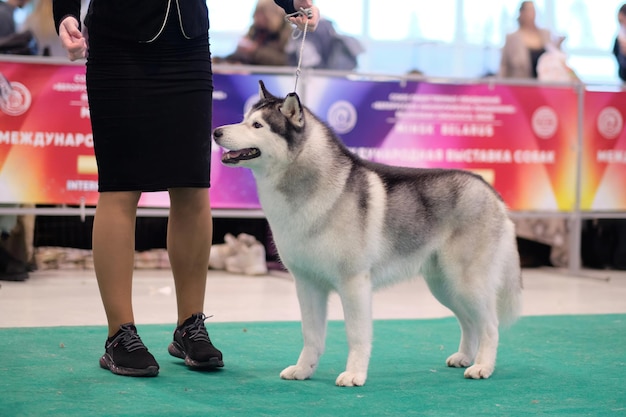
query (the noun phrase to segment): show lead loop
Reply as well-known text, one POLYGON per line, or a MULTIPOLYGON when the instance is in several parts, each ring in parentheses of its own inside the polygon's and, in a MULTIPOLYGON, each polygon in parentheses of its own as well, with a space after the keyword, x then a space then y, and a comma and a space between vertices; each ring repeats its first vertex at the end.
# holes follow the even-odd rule
POLYGON ((285 16, 285 20, 289 21, 290 18, 302 15, 307 17, 303 31, 296 27, 292 35, 294 39, 297 39, 302 32, 302 39, 300 47, 299 57, 298 62, 295 73, 294 93, 296 93, 297 89, 298 80, 301 72, 301 66, 305 43, 308 26, 308 19, 311 19, 313 17, 313 13, 312 9, 299 8, 301 9, 285 16))

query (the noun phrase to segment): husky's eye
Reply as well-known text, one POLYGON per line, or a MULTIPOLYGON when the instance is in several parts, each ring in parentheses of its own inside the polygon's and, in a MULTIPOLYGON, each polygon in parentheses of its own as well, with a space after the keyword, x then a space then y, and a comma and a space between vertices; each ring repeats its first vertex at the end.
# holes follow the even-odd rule
POLYGON ((262 128, 264 126, 260 123, 255 121, 252 126, 256 129, 262 128))

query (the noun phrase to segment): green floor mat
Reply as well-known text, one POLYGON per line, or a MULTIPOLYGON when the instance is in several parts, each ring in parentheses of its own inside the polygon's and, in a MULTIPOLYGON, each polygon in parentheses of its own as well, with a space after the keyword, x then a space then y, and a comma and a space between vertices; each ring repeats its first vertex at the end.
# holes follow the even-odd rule
POLYGON ((376 321, 374 327, 375 338, 367 385, 356 388, 338 388, 333 383, 345 364, 347 349, 343 322, 329 322, 327 349, 313 378, 307 381, 283 381, 278 376, 283 368, 296 362, 301 346, 300 324, 296 322, 208 323, 211 338, 224 353, 225 368, 211 372, 188 371, 181 360, 168 356, 167 347, 172 335, 173 325, 138 325, 139 334, 162 367, 157 378, 133 378, 116 376, 98 367, 98 360, 104 349, 105 327, 0 328, 0 416, 409 416, 626 416, 626 315, 571 316, 524 317, 511 328, 501 332, 498 362, 494 375, 488 380, 465 380, 461 369, 446 368, 445 359, 458 348, 459 328, 454 319, 376 321))

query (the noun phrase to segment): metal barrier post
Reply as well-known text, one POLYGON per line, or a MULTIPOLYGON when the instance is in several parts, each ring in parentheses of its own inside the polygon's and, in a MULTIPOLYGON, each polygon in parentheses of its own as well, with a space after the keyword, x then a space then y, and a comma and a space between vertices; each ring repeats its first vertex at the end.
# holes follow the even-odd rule
POLYGON ((581 270, 582 218, 581 209, 582 181, 582 163, 583 141, 584 94, 585 90, 583 83, 576 86, 578 99, 577 137, 576 160, 575 200, 574 207, 569 222, 569 245, 568 268, 570 273, 575 274, 579 274, 581 270))

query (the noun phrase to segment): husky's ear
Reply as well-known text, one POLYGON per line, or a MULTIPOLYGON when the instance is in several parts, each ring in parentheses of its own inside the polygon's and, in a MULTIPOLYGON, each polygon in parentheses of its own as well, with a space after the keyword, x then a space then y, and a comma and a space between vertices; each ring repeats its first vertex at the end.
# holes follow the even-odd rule
POLYGON ((261 100, 269 99, 270 98, 275 98, 266 88, 264 82, 261 80, 259 80, 259 95, 261 100))
POLYGON ((288 94, 280 108, 281 113, 289 120, 291 124, 299 128, 302 128, 304 124, 303 111, 298 95, 295 93, 288 94))

